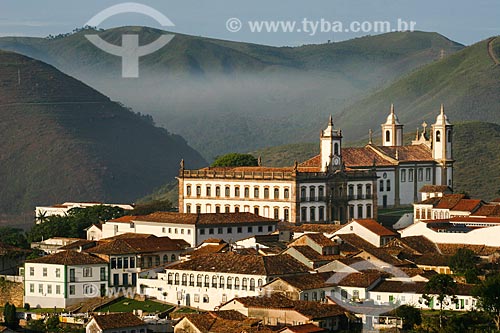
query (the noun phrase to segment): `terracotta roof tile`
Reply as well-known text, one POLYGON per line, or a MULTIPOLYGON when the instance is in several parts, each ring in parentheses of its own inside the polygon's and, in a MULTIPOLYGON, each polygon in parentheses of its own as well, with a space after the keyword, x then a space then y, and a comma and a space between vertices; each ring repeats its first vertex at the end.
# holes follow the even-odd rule
POLYGON ((434 193, 451 192, 451 188, 449 186, 445 185, 425 185, 418 191, 421 193, 434 193))
POLYGON ((324 329, 317 326, 313 324, 301 324, 303 325, 289 326, 288 326, 284 328, 277 332, 289 331, 293 333, 321 333, 326 332, 328 331, 324 329))
POLYGON ((460 244, 437 244, 440 250, 443 254, 453 256, 459 249, 464 248, 473 251, 476 255, 481 256, 488 256, 500 250, 500 247, 487 246, 483 245, 460 244))
POLYGON ((296 275, 292 276, 280 277, 279 279, 300 290, 305 290, 322 288, 331 284, 327 283, 328 278, 330 278, 333 273, 329 272, 327 273, 317 273, 296 275))
POLYGON ((482 200, 470 199, 461 199, 452 209, 453 211, 457 211, 472 212, 479 208, 482 204, 482 200))
POLYGON ((104 264, 108 264, 105 260, 87 253, 74 251, 63 251, 57 253, 34 259, 29 260, 25 262, 32 263, 52 264, 63 265, 81 265, 104 264))
POLYGON ((99 254, 115 255, 120 254, 127 254, 150 253, 166 251, 181 251, 190 246, 186 241, 178 239, 171 239, 168 237, 155 237, 146 239, 138 238, 133 238, 117 239, 110 241, 101 242, 98 246, 88 249, 87 252, 99 254))
POLYGON ((274 276, 304 273, 310 272, 308 268, 290 256, 285 254, 272 256, 248 255, 242 255, 231 252, 226 253, 218 253, 198 256, 190 260, 169 266, 168 270, 186 270, 210 272, 220 272, 246 274, 274 276))
POLYGON ((132 327, 143 326, 147 325, 144 322, 133 314, 128 312, 122 313, 114 313, 103 315, 94 315, 93 317, 99 326, 103 330, 107 330, 123 328, 132 327))
POLYGON ((245 306, 251 308, 285 309, 293 310, 305 316, 310 319, 316 319, 340 316, 344 315, 344 309, 338 305, 307 301, 291 300, 284 296, 278 293, 263 297, 262 296, 252 297, 248 297, 236 298, 228 302, 240 302, 245 306))
POLYGON ((374 233, 380 236, 396 236, 397 234, 389 229, 385 227, 376 221, 372 219, 355 219, 355 223, 356 222, 374 233))
POLYGON ((198 248, 187 254, 189 254, 191 258, 198 256, 201 256, 209 254, 225 252, 229 249, 229 245, 226 243, 222 244, 216 245, 206 245, 198 248))
POLYGON ((128 223, 136 221, 148 222, 167 223, 198 225, 210 225, 233 224, 258 223, 276 223, 279 221, 263 217, 248 212, 232 213, 217 213, 197 214, 193 214, 169 212, 156 212, 151 214, 143 216, 127 217, 128 218, 123 217, 108 221, 111 222, 124 222, 128 223))
POLYGON ((476 216, 496 217, 500 217, 500 205, 495 204, 493 205, 487 204, 482 206, 471 215, 476 216))
POLYGON ((439 201, 435 207, 441 209, 451 209, 456 205, 457 205, 460 200, 464 199, 465 195, 463 194, 452 194, 448 195, 444 195, 443 197, 440 197, 439 201))

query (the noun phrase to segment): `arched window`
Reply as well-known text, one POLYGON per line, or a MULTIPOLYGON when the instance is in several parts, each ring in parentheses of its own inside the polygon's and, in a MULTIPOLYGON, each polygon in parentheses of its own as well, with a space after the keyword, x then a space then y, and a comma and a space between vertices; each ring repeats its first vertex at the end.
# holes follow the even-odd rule
POLYGON ((339 155, 340 155, 339 152, 339 145, 340 144, 336 143, 334 145, 334 154, 339 155))
POLYGON ((243 278, 242 281, 242 290, 247 290, 248 284, 248 280, 247 278, 243 278))
POLYGON ((239 278, 237 276, 234 280, 234 288, 235 290, 239 290, 240 284, 239 278))
POLYGON ((259 198, 259 188, 260 187, 256 186, 254 188, 254 198, 259 198))
POLYGON ((227 186, 225 188, 225 197, 229 197, 230 195, 230 188, 231 187, 227 186))
POLYGON ((189 281, 189 286, 194 286, 195 280, 194 274, 190 274, 189 281))
POLYGON ((252 278, 250 280, 250 291, 255 291, 255 280, 256 279, 252 278))
POLYGON ((290 189, 286 188, 284 190, 284 198, 287 199, 289 198, 289 190, 290 189))
POLYGON ((217 288, 217 283, 218 281, 217 276, 214 275, 212 278, 212 286, 213 288, 217 288))
POLYGON ((232 279, 233 281, 232 277, 228 277, 227 280, 227 289, 232 289, 232 279))
POLYGON ((187 286, 187 274, 185 273, 183 274, 182 275, 182 284, 183 286, 187 286))
POLYGON ((441 140, 441 135, 440 131, 436 131, 436 142, 440 142, 441 140))
POLYGON ((174 283, 175 285, 179 285, 179 273, 175 273, 174 279, 174 283))
POLYGON ((386 142, 390 142, 390 131, 388 130, 386 130, 385 137, 386 142))
POLYGON ((173 284, 173 273, 168 273, 167 283, 169 284, 173 284))
POLYGON ((258 287, 261 287, 263 284, 263 280, 261 279, 259 279, 257 283, 258 287))
POLYGON ((275 187, 277 188, 274 188, 274 199, 279 199, 279 188, 275 187))
POLYGON ((163 258, 163 263, 168 263, 168 255, 164 255, 163 258))
POLYGON ((219 288, 224 288, 225 284, 224 278, 222 275, 219 280, 219 288))
POLYGON ((452 139, 452 134, 451 130, 448 130, 447 133, 447 142, 450 143, 451 143, 452 139))
POLYGON ((209 276, 207 275, 205 275, 204 282, 204 287, 209 287, 209 281, 210 283, 209 279, 209 276))
POLYGON ((173 261, 171 262, 176 261, 176 257, 175 254, 172 254, 171 257, 171 261, 173 261))
POLYGON ((198 274, 197 277, 197 281, 196 286, 198 287, 202 287, 203 276, 200 274, 198 274))

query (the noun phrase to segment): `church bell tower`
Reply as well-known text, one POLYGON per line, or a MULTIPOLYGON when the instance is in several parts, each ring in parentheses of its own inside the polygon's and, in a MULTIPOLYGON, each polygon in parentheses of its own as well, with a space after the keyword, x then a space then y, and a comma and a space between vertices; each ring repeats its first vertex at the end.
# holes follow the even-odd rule
POLYGON ((341 153, 342 135, 340 129, 334 129, 334 126, 332 116, 330 116, 327 128, 321 132, 320 137, 321 166, 322 172, 327 172, 329 168, 336 168, 340 169, 342 164, 341 153))
POLYGON ((390 114, 389 114, 385 123, 381 125, 382 127, 382 146, 403 146, 403 125, 399 121, 394 111, 394 104, 391 104, 390 114))

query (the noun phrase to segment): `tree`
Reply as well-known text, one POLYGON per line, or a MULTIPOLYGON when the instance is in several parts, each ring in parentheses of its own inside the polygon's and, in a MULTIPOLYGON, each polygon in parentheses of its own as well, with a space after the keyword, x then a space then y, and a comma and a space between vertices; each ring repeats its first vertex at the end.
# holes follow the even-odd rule
POLYGON ((47 331, 52 332, 56 331, 60 324, 59 318, 57 315, 53 315, 48 318, 45 323, 47 330, 47 331))
POLYGON ((146 215, 154 212, 161 211, 172 211, 173 207, 172 208, 172 203, 168 200, 155 200, 150 202, 136 205, 133 210, 128 213, 131 215, 146 215))
POLYGON ((225 155, 217 157, 215 161, 210 165, 213 167, 227 167, 248 166, 256 166, 259 164, 257 159, 253 155, 249 154, 234 153, 230 153, 225 155))
POLYGON ((424 293, 423 297, 428 305, 435 296, 439 304, 439 327, 442 328, 443 310, 445 305, 448 305, 452 303, 456 303, 457 301, 456 293, 458 288, 456 283, 450 275, 443 274, 439 274, 433 276, 426 284, 424 288, 424 293))
POLYGON ((459 248, 453 256, 449 260, 449 265, 453 272, 460 274, 464 274, 468 270, 474 269, 477 261, 477 257, 473 251, 469 249, 465 248, 459 248))
POLYGON ((121 208, 113 206, 98 205, 86 208, 74 208, 69 210, 66 216, 48 216, 45 221, 46 222, 34 225, 28 235, 28 242, 34 242, 53 237, 65 237, 86 238, 85 229, 89 227, 93 224, 97 224, 102 221, 106 221, 112 219, 125 215, 125 210, 121 208))
POLYGON ((393 311, 394 315, 403 319, 403 330, 409 330, 413 329, 415 325, 419 325, 422 323, 421 310, 410 305, 402 305, 393 311))
POLYGON ((488 313, 492 318, 496 326, 497 330, 500 330, 500 274, 498 274, 493 276, 489 277, 474 289, 474 294, 478 300, 477 304, 479 308, 488 313))
POLYGON ((26 238, 25 234, 23 230, 18 228, 9 227, 5 226, 7 227, 0 227, 0 242, 9 245, 21 248, 29 248, 29 245, 26 238))
POLYGON ((19 320, 17 317, 17 313, 15 305, 11 304, 7 302, 4 307, 4 323, 8 328, 15 329, 17 328, 19 324, 19 320))

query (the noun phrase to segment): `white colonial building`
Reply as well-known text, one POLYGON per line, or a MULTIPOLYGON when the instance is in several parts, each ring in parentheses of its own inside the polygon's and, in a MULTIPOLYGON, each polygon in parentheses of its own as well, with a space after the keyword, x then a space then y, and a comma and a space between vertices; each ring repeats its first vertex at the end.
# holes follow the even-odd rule
POLYGON ((428 136, 425 122, 423 133, 418 133, 411 145, 403 145, 403 126, 399 121, 392 106, 386 122, 382 126, 382 145, 375 145, 371 138, 367 146, 356 148, 342 148, 342 132, 334 127, 331 117, 326 129, 320 132, 320 154, 300 164, 282 168, 258 166, 254 167, 209 167, 198 170, 185 170, 182 161, 179 177, 179 211, 186 213, 234 212, 251 212, 267 217, 293 222, 330 222, 343 223, 354 218, 377 218, 377 206, 387 207, 392 206, 409 205, 418 200, 419 189, 426 184, 453 186, 452 126, 444 112, 443 106, 428 136))
POLYGON ((108 221, 102 225, 102 238, 108 238, 127 233, 152 234, 161 237, 167 236, 173 239, 180 239, 189 243, 191 247, 195 247, 201 244, 204 240, 212 238, 218 238, 230 242, 246 238, 255 235, 264 235, 274 232, 277 228, 278 221, 249 213, 235 213, 189 214, 166 212, 158 212, 143 216, 126 216, 108 221))
POLYGON ((289 167, 224 167, 206 168, 199 170, 185 170, 182 162, 179 178, 179 211, 186 213, 236 212, 250 212, 266 217, 293 222, 334 222, 343 223, 352 218, 370 218, 376 216, 376 175, 370 164, 362 169, 354 170, 347 168, 343 159, 341 131, 334 128, 331 116, 327 128, 321 132, 320 143, 321 153, 317 158, 289 167))
POLYGON ((105 260, 89 254, 75 251, 64 251, 39 258, 26 261, 24 269, 25 292, 24 297, 24 303, 28 303, 33 308, 37 307, 44 308, 65 308, 71 305, 87 301, 91 298, 98 297, 106 295, 108 288, 108 264, 105 260))
POLYGON ((309 272, 308 268, 287 255, 266 256, 250 255, 242 255, 229 252, 199 256, 187 261, 167 266, 165 272, 157 274, 154 280, 150 276, 138 279, 138 284, 141 289, 141 293, 169 303, 198 308, 202 310, 213 310, 222 304, 236 297, 256 296, 260 294, 260 290, 263 285, 278 277, 302 274, 309 272))

